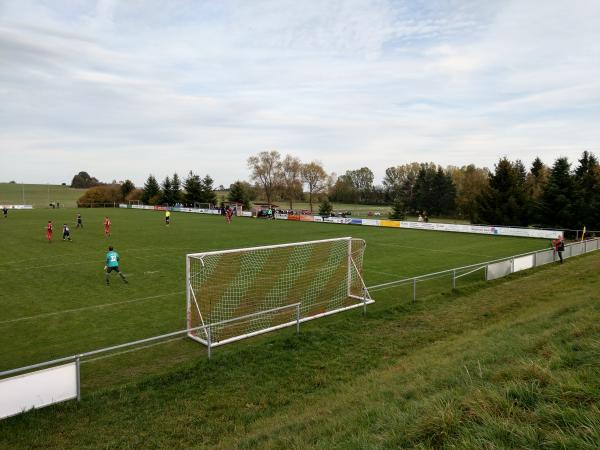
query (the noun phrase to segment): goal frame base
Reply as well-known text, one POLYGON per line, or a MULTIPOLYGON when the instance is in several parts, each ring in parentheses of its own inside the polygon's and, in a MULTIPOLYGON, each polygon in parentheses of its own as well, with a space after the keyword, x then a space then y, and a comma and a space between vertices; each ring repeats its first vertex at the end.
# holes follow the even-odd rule
MULTIPOLYGON (((211 341, 210 346, 215 347, 266 333, 296 325, 298 321, 294 320, 292 321, 251 332, 218 341, 211 341)), ((318 314, 301 318, 300 318, 299 323, 301 323, 345 311, 361 307, 375 303, 374 299, 367 298, 366 300, 361 297, 351 295, 350 297, 361 301, 355 304, 318 314)), ((187 336, 191 339, 208 347, 208 341, 192 333, 188 333, 187 336)), ((215 324, 210 326, 215 326, 219 324, 215 324)))

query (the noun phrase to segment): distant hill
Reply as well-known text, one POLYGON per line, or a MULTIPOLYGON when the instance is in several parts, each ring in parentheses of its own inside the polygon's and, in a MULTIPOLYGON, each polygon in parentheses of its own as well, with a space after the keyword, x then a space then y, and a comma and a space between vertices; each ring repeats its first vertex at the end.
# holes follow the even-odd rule
POLYGON ((58 202, 65 207, 76 207, 76 201, 87 189, 74 189, 67 186, 42 184, 28 184, 0 183, 0 204, 30 204, 37 208, 41 208, 48 207, 50 202, 58 202))

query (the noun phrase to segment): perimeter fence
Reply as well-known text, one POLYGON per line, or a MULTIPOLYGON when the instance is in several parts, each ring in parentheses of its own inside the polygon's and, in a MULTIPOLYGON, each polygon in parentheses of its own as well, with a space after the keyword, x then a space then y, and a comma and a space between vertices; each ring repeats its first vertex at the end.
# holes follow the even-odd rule
MULTIPOLYGON (((383 283, 368 287, 370 293, 393 288, 399 291, 398 296, 402 298, 410 298, 415 302, 418 296, 423 296, 455 289, 460 285, 465 286, 471 283, 489 281, 507 276, 513 273, 560 261, 560 255, 554 249, 544 249, 469 265, 413 277, 383 283)), ((565 248, 561 258, 566 259, 600 249, 600 237, 577 242, 566 244, 565 248)))

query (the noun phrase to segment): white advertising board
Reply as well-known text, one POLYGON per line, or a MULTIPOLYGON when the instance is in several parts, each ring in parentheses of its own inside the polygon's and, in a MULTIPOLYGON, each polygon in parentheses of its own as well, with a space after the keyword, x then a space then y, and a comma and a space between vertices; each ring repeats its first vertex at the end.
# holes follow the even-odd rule
POLYGON ((508 236, 526 237, 535 238, 554 239, 562 236, 562 232, 558 230, 545 230, 526 228, 486 226, 459 224, 429 223, 419 222, 401 221, 401 228, 408 228, 438 231, 461 232, 468 233, 508 236))
POLYGON ((516 258, 514 260, 513 271, 515 272, 528 269, 533 267, 534 265, 534 255, 527 255, 522 257, 516 258))
POLYGON ((375 219, 362 219, 362 225, 371 226, 378 226, 380 225, 380 221, 375 219))
POLYGON ((509 259, 506 261, 502 261, 497 263, 489 264, 487 267, 487 273, 486 280, 488 281, 503 277, 508 275, 511 273, 512 263, 509 259))
POLYGON ((55 403, 77 398, 77 363, 72 363, 53 367, 0 380, 0 419, 21 413, 30 409, 43 407, 55 403))
POLYGON ((0 205, 0 209, 1 207, 5 207, 8 209, 15 209, 19 210, 28 209, 33 209, 33 206, 31 205, 13 205, 5 204, 7 205, 1 204, 0 205))

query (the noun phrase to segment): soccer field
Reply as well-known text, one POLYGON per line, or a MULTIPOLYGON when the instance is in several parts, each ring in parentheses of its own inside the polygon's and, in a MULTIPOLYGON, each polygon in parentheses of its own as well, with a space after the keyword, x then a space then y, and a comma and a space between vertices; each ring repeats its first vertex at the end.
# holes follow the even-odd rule
MULTIPOLYGON (((220 217, 178 213, 172 215, 172 224, 166 228, 162 212, 106 209, 82 209, 84 229, 74 229, 76 209, 11 211, 8 218, 0 221, 2 245, 0 260, 1 279, 0 346, 3 350, 0 370, 8 369, 185 328, 185 253, 349 236, 365 239, 367 244, 364 266, 367 286, 538 249, 548 245, 544 240, 338 225, 237 218, 230 226, 220 217), (120 253, 122 269, 130 282, 126 286, 114 275, 108 288, 103 282, 104 257, 109 243, 120 253), (46 220, 53 220, 55 227, 54 240, 50 245, 45 238, 46 220), (73 242, 63 242, 60 235, 63 222, 70 224, 73 242), (112 237, 104 237, 102 221, 106 213, 112 220, 112 237)), ((129 355, 133 363, 129 366, 111 358, 87 363, 82 370, 83 389, 108 387, 111 383, 129 379, 136 374, 164 370, 192 358, 205 356, 205 348, 184 338, 129 355)), ((374 293, 375 308, 394 302, 409 302, 409 291, 393 290, 374 293)), ((358 317, 359 312, 347 312, 348 317, 358 317)), ((313 322, 311 326, 319 326, 320 320, 333 320, 325 318, 313 322)))

